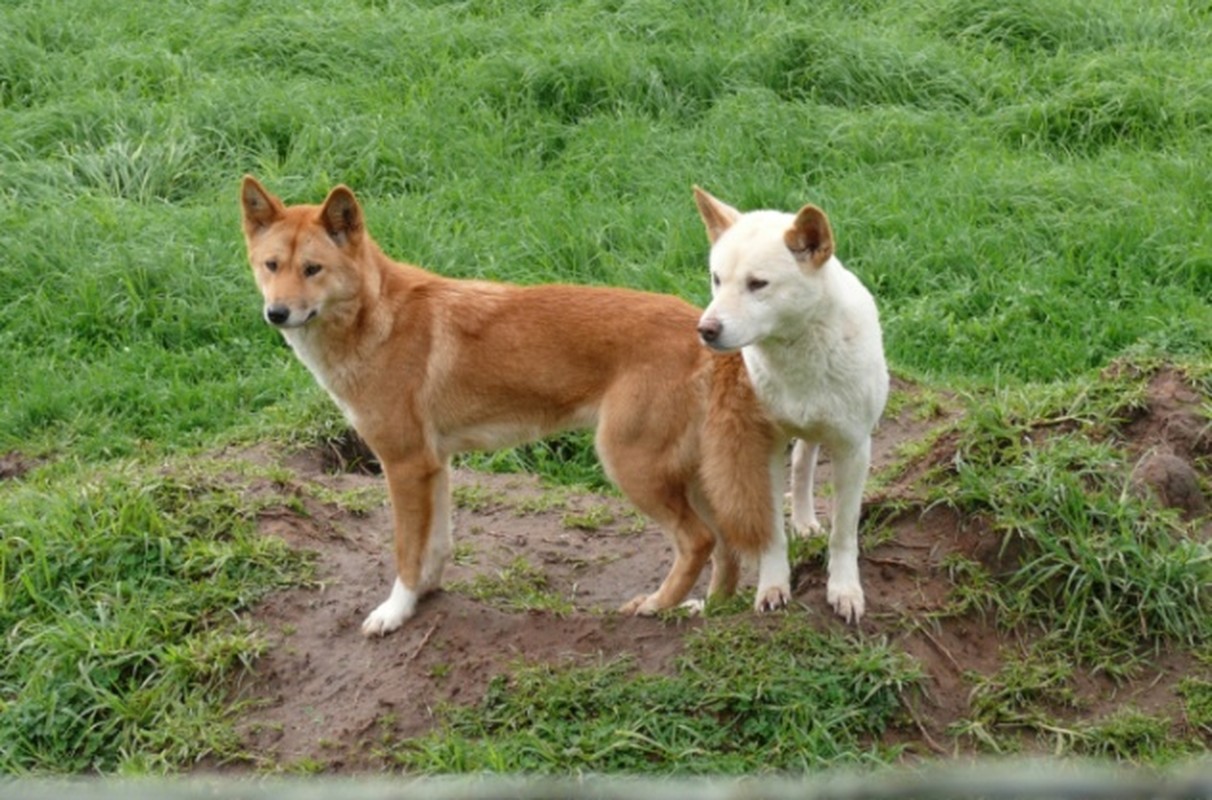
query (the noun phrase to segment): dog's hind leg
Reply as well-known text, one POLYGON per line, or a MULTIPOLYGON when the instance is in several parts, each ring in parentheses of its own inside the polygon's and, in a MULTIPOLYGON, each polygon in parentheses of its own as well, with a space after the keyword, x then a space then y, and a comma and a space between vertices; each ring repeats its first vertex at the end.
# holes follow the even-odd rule
POLYGON ((414 614, 417 601, 422 594, 436 586, 449 553, 449 482, 447 465, 428 454, 422 453, 399 459, 381 458, 388 485, 394 520, 394 546, 396 577, 389 597, 369 614, 362 625, 362 633, 367 636, 384 635, 397 629, 414 614))
POLYGON ((815 509, 814 486, 815 471, 819 453, 819 443, 811 443, 796 439, 793 450, 791 464, 791 485, 792 519, 793 525, 797 532, 804 535, 814 535, 820 533, 821 529, 815 509))
POLYGON ((758 584, 754 606, 756 611, 761 612, 777 610, 786 606, 791 599, 788 545, 783 523, 782 492, 785 476, 784 463, 785 449, 781 448, 771 457, 769 471, 771 479, 771 530, 769 540, 760 553, 758 564, 758 584))
POLYGON ((735 594, 740 576, 740 561, 739 556, 721 537, 717 536, 715 548, 712 555, 712 573, 708 593, 708 597, 729 597, 735 594))
MULTIPOLYGON (((636 508, 653 520, 671 537, 675 546, 675 559, 666 577, 655 593, 638 596, 623 606, 620 611, 627 614, 648 615, 677 606, 688 596, 716 546, 716 536, 691 503, 687 484, 662 466, 663 453, 654 452, 647 444, 622 444, 609 442, 610 431, 599 428, 598 451, 607 472, 636 508)), ((736 580, 728 577, 729 566, 725 563, 719 577, 721 581, 736 580)))
MULTIPOLYGON (((714 520, 711 507, 699 493, 692 493, 691 498, 691 507, 713 533, 715 544, 711 557, 712 569, 708 592, 708 596, 730 597, 735 594, 740 578, 742 560, 741 555, 723 534, 714 520)), ((705 602, 701 600, 683 602, 684 606, 693 607, 701 609, 705 602)))
POLYGON ((666 577, 656 592, 638 596, 619 609, 624 614, 648 615, 677 606, 688 596, 715 548, 715 537, 707 526, 684 499, 679 503, 669 493, 662 499, 655 493, 637 493, 621 486, 632 502, 670 534, 675 546, 675 559, 666 577))
POLYGON ((851 446, 838 446, 833 453, 835 505, 829 540, 827 600, 836 612, 849 622, 858 622, 866 609, 859 575, 858 558, 858 528, 863 491, 869 468, 871 442, 869 438, 851 446))

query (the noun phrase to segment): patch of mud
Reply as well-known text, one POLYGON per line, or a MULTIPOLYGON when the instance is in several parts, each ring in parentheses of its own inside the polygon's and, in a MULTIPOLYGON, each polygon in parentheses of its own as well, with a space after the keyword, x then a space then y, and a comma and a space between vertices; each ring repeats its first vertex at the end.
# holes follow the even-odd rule
POLYGON ((1134 492, 1150 494, 1165 506, 1177 509, 1189 520, 1208 514, 1209 505, 1198 471, 1198 462, 1212 460, 1212 423, 1202 410, 1200 394, 1189 383, 1181 372, 1172 368, 1162 368, 1150 377, 1146 393, 1145 406, 1140 415, 1126 426, 1123 432, 1128 449, 1139 458, 1131 476, 1134 492))
MULTIPOLYGON (((455 472, 454 561, 444 576, 445 589, 423 600, 415 618, 386 638, 367 640, 360 634, 361 619, 386 597, 393 578, 390 516, 381 477, 348 466, 362 458, 353 442, 338 446, 287 455, 260 448, 237 456, 286 467, 293 475, 301 508, 269 510, 259 519, 262 531, 318 553, 321 588, 284 591, 263 602, 252 614, 269 647, 237 694, 252 703, 241 727, 251 762, 220 767, 238 771, 313 762, 340 773, 388 768, 376 742, 412 737, 432 729, 439 704, 478 702, 493 677, 522 662, 591 663, 629 654, 639 671, 671 671, 686 633, 713 620, 620 617, 612 611, 636 594, 656 588, 672 560, 668 539, 620 499, 545 487, 529 476, 455 472), (572 612, 512 611, 472 598, 466 587, 493 578, 520 561, 538 569, 545 592, 571 604, 572 612)), ((917 660, 926 676, 923 693, 910 699, 912 721, 888 738, 908 745, 908 753, 929 756, 973 747, 953 737, 947 727, 967 714, 972 674, 994 675, 1006 657, 1030 644, 1000 629, 992 615, 937 618, 952 590, 946 562, 953 553, 981 562, 995 574, 1019 563, 981 519, 962 518, 950 509, 911 503, 924 470, 951 457, 955 444, 945 432, 958 413, 957 404, 934 400, 906 404, 895 418, 883 421, 873 447, 873 482, 865 514, 880 513, 887 536, 865 546, 860 565, 869 608, 857 631, 832 614, 825 601, 825 573, 820 558, 793 566, 793 595, 806 624, 893 643, 917 660), (905 468, 903 450, 926 440, 934 444, 905 468)), ((1207 428, 1196 425, 1200 400, 1175 385, 1122 431, 1144 453, 1163 443, 1190 463, 1208 454, 1207 428)), ((1113 709, 1134 695, 1160 705, 1172 701, 1181 666, 1162 667, 1135 689, 1094 677, 1085 680, 1088 713, 1113 709)), ((829 463, 821 463, 820 487, 828 484, 829 463)), ((701 597, 706 589, 706 573, 694 592, 701 597)), ((817 501, 827 514, 828 499, 817 501)))
POLYGON ((39 464, 36 460, 28 457, 17 451, 11 451, 7 453, 0 454, 0 480, 19 479, 35 468, 39 464))

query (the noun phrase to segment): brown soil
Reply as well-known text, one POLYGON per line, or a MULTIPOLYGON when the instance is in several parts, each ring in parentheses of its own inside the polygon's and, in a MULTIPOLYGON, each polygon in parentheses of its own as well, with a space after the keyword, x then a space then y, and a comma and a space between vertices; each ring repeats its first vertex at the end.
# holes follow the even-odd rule
POLYGON ((0 454, 0 480, 14 479, 22 477, 36 466, 37 462, 16 451, 0 454))
MULTIPOLYGON (((240 727, 251 761, 218 768, 237 771, 318 763, 337 773, 387 768, 372 743, 384 736, 397 740, 427 732, 435 723, 435 708, 444 702, 476 703, 493 677, 521 662, 591 662, 629 653, 643 671, 671 670, 686 632, 714 620, 624 618, 611 611, 636 594, 656 587, 671 560, 668 540, 620 499, 544 488, 533 477, 457 472, 454 529, 458 557, 445 575, 446 590, 427 597, 403 629, 382 639, 364 639, 359 630, 362 618, 386 596, 392 579, 389 511, 382 501, 361 512, 316 499, 357 490, 381 492, 382 479, 363 470, 333 472, 332 467, 366 465, 347 444, 288 455, 263 449, 231 455, 288 467, 307 513, 284 509, 262 514, 262 531, 317 553, 322 586, 276 593, 252 612, 269 646, 237 694, 252 703, 240 727), (502 609, 458 589, 479 575, 494 576, 519 558, 539 569, 551 593, 570 600, 576 610, 568 614, 502 609)), ((955 552, 980 561, 996 572, 1016 567, 1016 558, 979 518, 963 518, 943 506, 924 511, 914 501, 917 481, 929 466, 948 463, 955 451, 947 433, 907 468, 892 471, 902 445, 920 442, 955 419, 958 404, 945 402, 936 416, 923 421, 915 404, 882 424, 876 437, 873 481, 866 512, 880 515, 894 535, 866 547, 860 564, 869 610, 853 636, 887 638, 919 661, 927 677, 922 694, 911 699, 913 720, 889 739, 909 743, 908 753, 927 757, 971 750, 974 742, 953 737, 947 727, 967 714, 972 673, 992 674, 1008 656, 1031 645, 1022 635, 1005 634, 982 615, 933 619, 952 589, 943 560, 955 552)), ((1152 379, 1147 406, 1119 430, 1132 451, 1144 457, 1164 452, 1168 461, 1139 471, 1141 485, 1170 493, 1169 471, 1191 470, 1206 487, 1212 443, 1199 411, 1201 399, 1176 372, 1164 370, 1152 379)), ((1091 718, 1125 706, 1178 711, 1173 685, 1182 676, 1183 662, 1163 654, 1129 686, 1089 674, 1078 679, 1084 713, 1091 718)), ((794 566, 793 590, 805 624, 845 631, 824 601, 824 572, 816 559, 794 566)))

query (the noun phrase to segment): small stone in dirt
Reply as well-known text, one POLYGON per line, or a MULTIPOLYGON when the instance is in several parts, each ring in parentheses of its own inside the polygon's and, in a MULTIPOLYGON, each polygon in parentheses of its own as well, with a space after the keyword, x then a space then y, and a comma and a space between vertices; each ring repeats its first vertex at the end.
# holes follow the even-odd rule
POLYGON ((1132 480, 1133 488, 1138 494, 1151 493, 1166 507, 1179 509, 1188 520, 1200 516, 1207 511, 1207 503, 1200 487, 1198 475, 1190 463, 1174 454, 1162 452, 1146 456, 1137 467, 1132 480))

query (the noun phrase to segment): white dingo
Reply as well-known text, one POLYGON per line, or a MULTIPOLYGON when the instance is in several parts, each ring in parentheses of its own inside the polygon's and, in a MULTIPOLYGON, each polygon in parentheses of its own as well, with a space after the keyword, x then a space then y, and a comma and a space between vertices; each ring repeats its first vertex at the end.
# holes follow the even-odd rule
MULTIPOLYGON (((858 622, 866 607, 859 576, 857 535, 863 489, 870 465, 871 434, 882 413, 890 389, 878 312, 872 295, 835 256, 832 231, 826 215, 814 205, 805 205, 796 215, 767 210, 742 213, 695 186, 695 200, 711 241, 710 262, 713 300, 701 316, 698 329, 704 344, 719 352, 740 350, 759 398, 788 438, 798 438, 792 457, 792 521, 801 533, 820 531, 813 500, 813 479, 819 448, 823 445, 833 458, 835 496, 829 542, 827 601, 848 622, 858 622)), ((775 475, 775 488, 783 485, 782 475, 775 475)), ((762 559, 762 568, 778 560, 762 559)))

